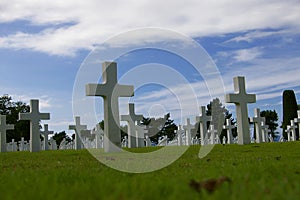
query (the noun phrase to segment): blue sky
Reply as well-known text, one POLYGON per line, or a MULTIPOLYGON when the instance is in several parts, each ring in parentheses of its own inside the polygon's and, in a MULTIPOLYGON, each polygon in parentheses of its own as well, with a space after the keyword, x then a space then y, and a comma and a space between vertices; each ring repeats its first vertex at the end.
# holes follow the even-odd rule
MULTIPOLYGON (((257 103, 249 105, 249 115, 253 115, 253 109, 258 107, 262 110, 275 109, 281 115, 281 95, 284 89, 293 89, 298 99, 300 98, 300 2, 295 0, 284 1, 274 0, 269 0, 262 2, 257 0, 249 1, 192 1, 136 1, 132 0, 125 3, 117 0, 108 1, 98 1, 94 0, 84 1, 37 1, 33 0, 17 1, 0 1, 0 94, 9 94, 16 100, 27 102, 31 99, 36 98, 40 99, 41 112, 51 112, 51 121, 42 121, 49 124, 49 128, 55 131, 65 130, 70 133, 67 129, 69 124, 73 123, 72 96, 77 74, 84 61, 94 47, 102 44, 109 39, 127 47, 131 47, 160 44, 173 39, 167 34, 150 34, 150 32, 126 32, 133 30, 154 27, 174 31, 191 38, 198 42, 210 55, 221 75, 224 85, 225 92, 233 92, 232 77, 240 75, 246 76, 248 92, 257 94, 257 103)), ((134 98, 121 100, 120 113, 127 114, 126 102, 136 102, 136 111, 147 116, 159 116, 166 112, 171 112, 171 116, 181 123, 180 117, 194 117, 198 111, 193 107, 186 107, 187 111, 183 116, 179 116, 177 106, 181 103, 169 89, 154 83, 145 84, 141 87, 137 87, 137 80, 148 80, 151 70, 147 73, 142 73, 126 82, 126 74, 139 65, 143 70, 152 69, 155 76, 154 80, 170 78, 175 83, 167 85, 182 94, 187 105, 194 97, 178 83, 176 77, 169 77, 160 71, 158 64, 169 67, 179 73, 195 91, 197 100, 199 105, 206 105, 211 98, 200 74, 192 67, 188 61, 171 53, 156 49, 143 49, 127 53, 117 59, 119 74, 122 84, 134 84, 136 89, 134 98)), ((97 119, 102 119, 102 99, 96 99, 97 119)), ((228 109, 234 113, 234 106, 227 104, 228 109)), ((115 48, 106 47, 105 51, 111 51, 115 48)), ((101 71, 101 63, 99 58, 99 74, 101 71)), ((83 122, 89 124, 88 120, 83 117, 83 122)))

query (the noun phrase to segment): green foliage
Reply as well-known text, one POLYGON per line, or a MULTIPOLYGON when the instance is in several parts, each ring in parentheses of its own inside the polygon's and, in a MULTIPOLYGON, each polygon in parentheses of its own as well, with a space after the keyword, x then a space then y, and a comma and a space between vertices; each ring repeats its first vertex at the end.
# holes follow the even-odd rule
POLYGON ((167 136, 170 140, 173 140, 175 136, 176 135, 174 131, 177 130, 177 126, 174 122, 174 120, 170 119, 170 113, 167 114, 163 117, 165 118, 156 118, 158 119, 152 118, 143 118, 142 123, 144 125, 145 125, 148 132, 148 134, 147 134, 153 143, 154 142, 156 145, 158 142, 159 138, 163 136, 167 136))
MULTIPOLYGON (((209 125, 214 125, 215 129, 222 130, 219 136, 221 141, 223 137, 226 137, 227 139, 227 131, 222 128, 222 126, 226 124, 226 119, 230 119, 232 125, 234 125, 236 123, 232 117, 232 115, 225 107, 222 103, 219 98, 214 98, 207 106, 206 115, 211 116, 212 116, 212 122, 208 122, 207 126, 208 126, 209 129, 209 125)), ((236 137, 237 135, 237 130, 236 128, 232 130, 233 137, 236 137)), ((199 127, 197 133, 200 134, 200 129, 199 127)))
POLYGON ((290 123, 290 120, 294 120, 294 118, 297 118, 297 111, 298 107, 294 91, 292 90, 285 90, 283 93, 283 117, 282 128, 283 132, 282 133, 284 138, 287 139, 287 135, 285 131, 286 131, 287 125, 291 124, 290 123))
POLYGON ((13 139, 15 139, 15 141, 20 141, 23 136, 25 140, 29 140, 30 136, 30 125, 29 121, 18 121, 19 112, 20 113, 30 112, 30 107, 24 103, 20 101, 14 102, 10 96, 8 95, 4 95, 0 97, 0 114, 2 115, 6 115, 7 124, 14 124, 15 126, 14 130, 8 130, 7 133, 7 142, 9 142, 13 139))
MULTIPOLYGON (((203 159, 198 158, 200 146, 191 146, 184 155, 169 166, 157 171, 145 174, 130 174, 112 169, 96 160, 87 150, 78 150, 44 151, 39 153, 21 152, 9 152, 0 154, 0 189, 1 199, 9 200, 22 199, 58 199, 121 199, 125 200, 162 199, 234 199, 242 200, 253 199, 285 199, 294 200, 299 199, 300 177, 300 170, 299 154, 300 142, 289 142, 287 143, 268 143, 245 145, 216 145, 210 153, 203 159), (189 186, 191 180, 202 181, 219 178, 223 176, 229 177, 232 182, 219 185, 212 194, 203 190, 198 192, 189 186)), ((136 148, 137 153, 144 152, 146 148, 136 148)), ((152 147, 148 150, 158 150, 158 147, 152 147)), ((158 157, 156 161, 163 158, 158 157)))
POLYGON ((273 110, 264 110, 266 111, 261 111, 261 114, 260 112, 261 117, 265 117, 266 121, 266 123, 269 127, 269 129, 271 132, 273 138, 275 137, 275 133, 278 126, 278 115, 276 111, 275 110, 271 111, 273 110))
MULTIPOLYGON (((127 136, 128 136, 127 131, 127 125, 123 126, 120 126, 121 136, 122 141, 124 137, 127 136)), ((104 129, 104 120, 103 120, 99 122, 100 127, 103 131, 104 129)))
POLYGON ((56 143, 58 147, 64 138, 68 143, 72 141, 72 139, 67 135, 65 131, 61 131, 63 132, 55 133, 53 137, 53 138, 56 142, 56 143))

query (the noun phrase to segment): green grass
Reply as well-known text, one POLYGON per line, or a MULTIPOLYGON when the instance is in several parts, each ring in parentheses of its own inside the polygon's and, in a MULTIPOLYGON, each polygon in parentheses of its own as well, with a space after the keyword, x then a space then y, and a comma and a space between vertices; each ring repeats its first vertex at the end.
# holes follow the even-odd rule
MULTIPOLYGON (((48 151, 36 153, 22 152, 0 153, 0 199, 121 199, 258 199, 299 199, 300 195, 300 142, 284 143, 253 144, 244 146, 234 145, 216 145, 212 151, 203 159, 198 159, 199 146, 193 146, 179 159, 169 166, 154 172, 143 174, 131 174, 117 171, 102 164, 89 154, 87 150, 75 151, 71 150, 59 151, 48 151), (204 191, 198 192, 189 186, 190 180, 202 181, 213 178, 218 178, 222 176, 227 176, 232 180, 221 185, 212 193, 204 191)), ((145 152, 145 149, 136 149, 135 152, 145 152)), ((155 147, 147 150, 154 151, 155 147)))

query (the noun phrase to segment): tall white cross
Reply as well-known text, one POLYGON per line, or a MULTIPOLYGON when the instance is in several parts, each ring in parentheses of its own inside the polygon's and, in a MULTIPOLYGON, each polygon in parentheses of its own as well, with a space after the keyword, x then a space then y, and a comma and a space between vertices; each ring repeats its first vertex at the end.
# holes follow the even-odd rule
POLYGON ((118 97, 130 97, 134 95, 134 90, 133 86, 122 85, 118 84, 117 77, 117 64, 114 62, 104 62, 102 65, 103 84, 86 84, 86 96, 99 96, 103 97, 104 103, 104 148, 105 152, 116 152, 120 151, 121 145, 121 134, 119 124, 119 110, 118 97))
POLYGON ((287 125, 286 132, 288 137, 288 141, 291 141, 291 129, 290 125, 287 125))
POLYGON ((103 148, 103 133, 104 135, 102 128, 101 130, 100 124, 97 124, 96 127, 93 132, 95 135, 96 145, 96 149, 103 148))
POLYGON ((41 133, 44 137, 44 150, 49 150, 48 140, 48 136, 49 134, 53 134, 54 132, 53 131, 49 131, 48 128, 48 124, 44 124, 44 131, 41 131, 41 133))
POLYGON ((80 136, 82 130, 86 130, 87 128, 87 126, 85 125, 81 125, 80 122, 80 118, 81 117, 77 116, 75 118, 75 125, 69 125, 69 130, 74 130, 75 132, 75 150, 77 150, 81 149, 81 142, 82 144, 80 137, 80 136))
POLYGON ((208 131, 209 134, 210 132, 211 137, 210 135, 210 140, 211 144, 215 144, 215 139, 217 132, 217 130, 215 130, 214 125, 210 125, 210 127, 208 131))
POLYGON ((235 127, 235 126, 231 124, 231 120, 230 119, 226 119, 226 125, 223 126, 223 128, 227 130, 227 143, 229 144, 233 144, 233 142, 232 129, 236 128, 235 127))
POLYGON ((201 145, 205 145, 206 144, 207 136, 207 122, 212 121, 212 116, 207 116, 206 113, 206 108, 205 106, 201 106, 200 109, 200 116, 197 116, 196 118, 196 122, 199 122, 200 128, 201 145))
POLYGON ((255 103, 256 101, 256 95, 254 94, 247 94, 246 91, 245 82, 245 78, 243 77, 234 77, 234 89, 235 93, 233 94, 226 94, 225 99, 227 104, 228 103, 234 103, 236 106, 237 125, 238 139, 238 144, 242 145, 245 144, 249 144, 251 143, 250 136, 250 132, 248 118, 248 111, 247 104, 250 103, 255 103))
POLYGON ((179 125, 177 131, 176 129, 177 136, 178 146, 182 146, 183 144, 182 137, 182 133, 183 131, 181 125, 179 125))
POLYGON ((296 141, 296 131, 297 125, 295 125, 294 120, 290 120, 291 123, 290 128, 292 135, 292 139, 291 137, 292 141, 296 141))
POLYGON ((127 121, 128 123, 128 144, 129 148, 133 148, 137 147, 137 145, 136 141, 137 137, 135 133, 135 122, 143 120, 143 115, 136 115, 135 112, 134 104, 133 103, 129 103, 129 114, 127 115, 121 115, 121 121, 127 121))
POLYGON ((192 141, 191 134, 192 129, 194 129, 194 126, 190 123, 190 119, 188 117, 186 120, 186 125, 183 126, 183 130, 184 129, 186 133, 186 138, 185 136, 186 141, 186 145, 190 146, 192 141))
POLYGON ((30 151, 32 152, 36 152, 40 151, 40 129, 39 124, 40 120, 49 120, 50 118, 50 114, 48 113, 40 113, 39 110, 39 100, 32 99, 34 100, 30 100, 30 112, 28 113, 19 113, 19 120, 29 120, 30 122, 30 151))
POLYGON ((262 137, 262 142, 269 142, 269 136, 268 138, 269 132, 270 132, 269 127, 266 123, 266 121, 264 117, 263 118, 263 119, 261 123, 262 137))
POLYGON ((137 125, 136 123, 135 129, 137 138, 136 136, 136 139, 137 147, 143 147, 145 146, 144 142, 145 134, 149 132, 146 130, 146 126, 144 125, 137 125))
POLYGON ((297 113, 297 118, 294 119, 294 122, 298 124, 298 129, 299 133, 298 131, 299 135, 299 141, 300 139, 300 110, 298 110, 297 113))
POLYGON ((12 130, 14 129, 14 125, 6 124, 6 115, 0 115, 0 152, 6 152, 7 148, 6 147, 6 131, 8 130, 12 130))
POLYGON ((260 116, 260 110, 259 108, 255 108, 254 111, 254 117, 250 118, 250 121, 254 123, 255 127, 256 137, 256 143, 261 143, 262 141, 261 125, 262 121, 263 121, 263 117, 260 116))

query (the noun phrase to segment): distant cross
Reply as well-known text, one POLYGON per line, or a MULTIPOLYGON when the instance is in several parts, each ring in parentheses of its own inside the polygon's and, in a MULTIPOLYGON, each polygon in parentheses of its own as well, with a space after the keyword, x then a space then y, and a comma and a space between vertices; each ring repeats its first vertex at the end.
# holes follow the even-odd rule
POLYGON ((116 152, 120 151, 121 145, 121 134, 119 126, 119 110, 118 97, 129 97, 133 96, 134 92, 133 86, 122 85, 118 84, 117 77, 117 64, 114 62, 104 62, 102 66, 103 78, 103 84, 86 84, 86 96, 99 96, 103 97, 104 103, 104 148, 105 152, 116 152))
POLYGON ((30 151, 32 152, 36 152, 40 151, 40 129, 39 124, 40 120, 49 120, 50 118, 50 114, 48 113, 40 113, 39 110, 39 100, 30 100, 30 112, 28 113, 19 113, 19 120, 29 120, 30 122, 30 151))
POLYGON ((296 141, 296 131, 297 125, 295 125, 294 120, 290 120, 291 123, 290 128, 292 134, 292 138, 291 136, 292 141, 296 141))
POLYGON ((86 130, 87 128, 87 126, 85 125, 81 125, 80 122, 80 118, 81 117, 77 116, 75 118, 75 125, 69 125, 69 130, 74 130, 75 132, 75 150, 77 150, 81 149, 81 142, 82 144, 80 137, 80 136, 82 130, 86 130))
POLYGON ((266 123, 266 121, 264 117, 263 120, 261 123, 262 137, 262 141, 265 142, 269 142, 269 138, 268 133, 270 132, 269 127, 266 123))
POLYGON ((186 120, 186 125, 183 126, 183 130, 184 129, 186 133, 186 138, 185 136, 186 141, 186 145, 190 146, 192 141, 190 140, 192 140, 191 136, 191 132, 194 128, 194 126, 190 123, 190 119, 188 117, 186 120))
POLYGON ((145 136, 146 147, 150 147, 151 145, 151 141, 148 135, 145 136))
POLYGON ((199 122, 200 126, 200 133, 201 141, 201 145, 205 145, 206 144, 207 136, 207 122, 212 121, 212 117, 211 116, 207 116, 206 113, 206 108, 205 106, 201 106, 200 109, 200 114, 199 118, 197 115, 196 120, 196 122, 199 122))
POLYGON ((103 148, 102 141, 103 143, 103 131, 100 126, 100 124, 97 124, 96 127, 93 132, 94 132, 95 136, 96 144, 96 149, 103 148))
POLYGON ((208 130, 208 134, 209 132, 211 136, 210 137, 211 141, 210 139, 211 144, 215 144, 215 139, 217 132, 217 130, 215 130, 214 125, 210 125, 210 129, 208 130))
POLYGON ((137 138, 136 136, 136 139, 137 147, 143 147, 145 146, 144 142, 145 134, 149 132, 146 130, 146 126, 144 125, 137 125, 136 123, 135 129, 137 138))
POLYGON ((183 132, 181 125, 179 125, 177 131, 176 129, 178 144, 178 146, 182 146, 183 142, 182 141, 182 130, 183 132))
POLYGON ((49 134, 53 134, 54 132, 53 131, 49 131, 48 128, 48 124, 44 124, 44 131, 41 131, 41 133, 44 137, 44 150, 49 150, 48 140, 48 136, 49 134))
POLYGON ((135 133, 135 122, 143 120, 143 115, 136 115, 135 112, 134 104, 132 103, 130 103, 129 106, 129 114, 127 115, 121 115, 121 121, 127 121, 128 123, 128 146, 129 148, 133 148, 137 147, 136 140, 137 137, 135 133))
POLYGON ((236 128, 235 127, 235 126, 231 124, 231 120, 230 119, 226 119, 226 125, 223 126, 223 128, 227 130, 227 143, 229 144, 233 144, 233 142, 232 129, 236 128))
POLYGON ((24 137, 21 137, 21 141, 19 141, 19 151, 24 151, 25 149, 26 142, 24 141, 24 137))
POLYGON ((246 91, 245 82, 245 78, 243 77, 234 77, 234 89, 235 93, 233 94, 226 94, 225 99, 226 99, 226 103, 235 103, 236 107, 237 124, 238 138, 238 144, 242 145, 245 144, 249 144, 251 143, 250 136, 250 132, 248 118, 248 111, 247 104, 250 103, 255 103, 256 101, 256 95, 252 94, 247 94, 246 91))
POLYGON ((299 138, 300 140, 300 110, 298 110, 297 113, 298 117, 294 119, 294 122, 298 124, 299 138))
POLYGON ((263 122, 263 117, 260 116, 260 110, 259 108, 255 108, 254 111, 254 117, 250 118, 250 121, 254 123, 255 127, 256 139, 256 143, 261 143, 262 139, 261 126, 262 120, 263 122))
POLYGON ((0 115, 0 136, 1 134, 0 139, 0 152, 6 152, 7 148, 6 147, 6 131, 8 130, 12 130, 14 129, 14 125, 6 124, 6 115, 0 115))
POLYGON ((291 141, 291 129, 290 125, 287 125, 287 127, 286 132, 288 137, 288 141, 291 141))

